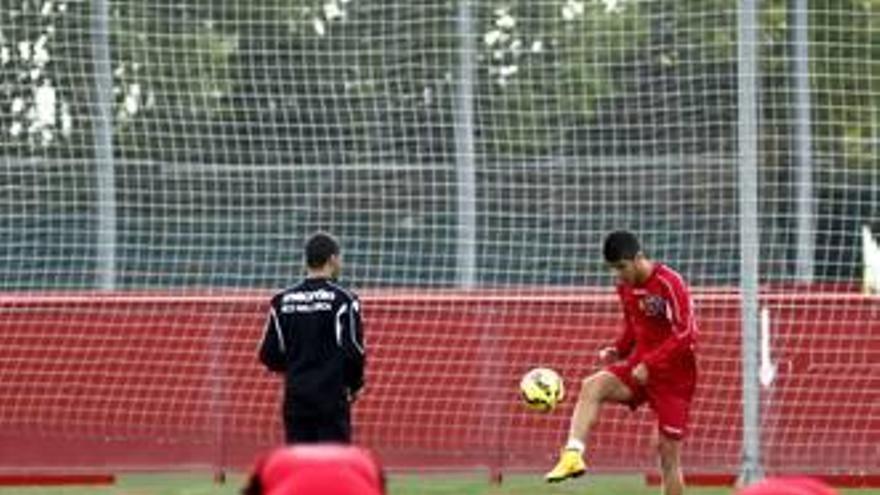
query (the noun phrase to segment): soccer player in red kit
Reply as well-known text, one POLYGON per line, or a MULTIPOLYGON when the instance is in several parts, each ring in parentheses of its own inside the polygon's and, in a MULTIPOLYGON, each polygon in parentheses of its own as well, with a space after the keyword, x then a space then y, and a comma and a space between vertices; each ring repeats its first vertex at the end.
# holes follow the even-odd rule
POLYGON ((634 410, 645 402, 656 413, 659 434, 657 446, 665 495, 681 495, 684 488, 680 465, 680 443, 687 433, 688 417, 697 377, 694 346, 697 329, 693 314, 693 306, 687 285, 678 273, 661 263, 649 259, 644 253, 636 236, 627 231, 617 231, 608 235, 604 241, 603 254, 606 262, 617 276, 617 291, 622 307, 624 319, 623 332, 613 346, 602 349, 599 353, 600 362, 607 367, 583 380, 571 422, 568 442, 557 465, 546 476, 546 481, 555 482, 582 475, 586 469, 583 457, 587 435, 597 421, 601 405, 608 402, 625 404, 634 410))

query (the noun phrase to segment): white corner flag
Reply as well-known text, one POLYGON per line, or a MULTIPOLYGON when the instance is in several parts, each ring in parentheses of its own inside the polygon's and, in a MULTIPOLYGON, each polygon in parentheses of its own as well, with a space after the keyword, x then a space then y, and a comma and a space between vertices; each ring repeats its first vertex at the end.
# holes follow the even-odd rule
POLYGON ((876 294, 880 293, 880 246, 873 236, 869 226, 862 226, 862 240, 863 262, 864 269, 863 274, 863 292, 866 294, 876 294))
POLYGON ((760 358, 759 379, 764 388, 769 388, 772 384, 776 376, 777 370, 777 366, 772 362, 771 349, 771 337, 770 333, 771 329, 770 313, 768 308, 764 307, 760 309, 760 358))

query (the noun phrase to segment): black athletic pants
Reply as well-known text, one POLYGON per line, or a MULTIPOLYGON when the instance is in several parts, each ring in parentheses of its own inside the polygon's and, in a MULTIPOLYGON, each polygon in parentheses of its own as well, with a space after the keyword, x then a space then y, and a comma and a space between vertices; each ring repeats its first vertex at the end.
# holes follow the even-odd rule
POLYGON ((351 423, 349 410, 342 410, 338 412, 320 415, 312 414, 284 414, 285 435, 287 444, 317 443, 343 443, 347 444, 351 442, 351 423))

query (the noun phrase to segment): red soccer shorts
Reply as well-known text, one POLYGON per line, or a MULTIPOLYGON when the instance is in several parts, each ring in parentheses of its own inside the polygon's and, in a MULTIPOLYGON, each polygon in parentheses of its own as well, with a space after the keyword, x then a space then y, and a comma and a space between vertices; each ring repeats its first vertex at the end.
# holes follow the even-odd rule
POLYGON ((627 404, 633 411, 646 402, 654 412, 657 418, 659 432, 670 439, 679 440, 684 438, 688 429, 689 413, 695 386, 695 373, 684 373, 683 380, 679 380, 672 384, 667 383, 658 379, 654 380, 649 376, 647 385, 640 385, 632 376, 632 371, 635 365, 625 362, 609 366, 604 369, 615 376, 632 391, 633 397, 627 404))

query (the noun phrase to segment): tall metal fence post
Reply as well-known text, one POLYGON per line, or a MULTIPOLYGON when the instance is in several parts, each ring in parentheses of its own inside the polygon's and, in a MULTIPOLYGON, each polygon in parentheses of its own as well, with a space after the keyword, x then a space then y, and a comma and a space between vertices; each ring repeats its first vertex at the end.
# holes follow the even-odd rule
POLYGON ((812 282, 814 278, 815 228, 811 115, 811 98, 809 76, 809 31, 808 0, 791 0, 790 5, 791 9, 793 58, 791 66, 794 95, 794 160, 796 184, 796 279, 800 282, 812 282))
POLYGON ((474 0, 459 0, 456 28, 459 45, 457 88, 454 113, 457 191, 457 230, 456 234, 457 250, 457 271, 456 275, 458 286, 471 287, 476 283, 476 184, 474 126, 474 89, 476 77, 476 31, 473 18, 473 8, 474 0))
POLYGON ((113 86, 109 34, 109 9, 107 0, 92 0, 92 38, 94 105, 94 148, 97 182, 97 226, 96 249, 97 262, 96 285, 103 290, 112 290, 116 288, 116 274, 117 270, 116 249, 117 240, 116 223, 116 198, 113 141, 113 86))
POLYGON ((758 23, 756 0, 740 0, 738 14, 738 127, 740 246, 740 287, 741 293, 743 430, 740 484, 749 484, 763 477, 761 461, 760 423, 759 344, 759 269, 758 263, 759 247, 758 198, 758 112, 757 91, 758 69, 757 33, 758 23))

